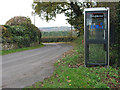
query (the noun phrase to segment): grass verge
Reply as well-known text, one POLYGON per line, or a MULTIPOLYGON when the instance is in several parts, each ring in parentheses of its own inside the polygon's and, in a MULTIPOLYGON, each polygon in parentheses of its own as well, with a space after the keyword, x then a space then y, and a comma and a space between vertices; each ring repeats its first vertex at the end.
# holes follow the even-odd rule
POLYGON ((48 77, 42 82, 37 82, 31 86, 25 87, 28 88, 120 88, 119 84, 119 80, 120 76, 118 74, 118 70, 119 72, 120 68, 113 68, 110 66, 109 68, 103 67, 85 67, 83 66, 84 54, 84 45, 82 44, 83 36, 75 41, 74 42, 74 49, 70 51, 70 53, 65 54, 62 59, 58 60, 55 64, 55 66, 56 70, 54 72, 52 76, 48 77))
POLYGON ((4 55, 12 53, 21 52, 22 51, 34 49, 39 48, 44 46, 45 45, 41 44, 36 46, 30 47, 21 48, 17 49, 5 50, 0 51, 0 55, 4 55))

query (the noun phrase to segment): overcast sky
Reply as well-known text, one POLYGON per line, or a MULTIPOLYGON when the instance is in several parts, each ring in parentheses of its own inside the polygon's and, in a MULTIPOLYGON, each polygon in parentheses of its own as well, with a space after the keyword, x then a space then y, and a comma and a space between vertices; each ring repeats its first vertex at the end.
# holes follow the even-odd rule
MULTIPOLYGON (((6 23, 6 21, 7 21, 15 16, 26 16, 26 17, 28 16, 32 21, 33 24, 34 22, 34 18, 31 14, 32 10, 32 4, 33 0, 0 0, 0 25, 2 25, 6 23)), ((50 21, 48 24, 45 20, 41 20, 40 17, 36 16, 35 23, 36 26, 39 27, 46 27, 61 26, 70 26, 65 19, 66 17, 65 18, 64 14, 60 15, 57 15, 56 20, 54 21, 50 21)))

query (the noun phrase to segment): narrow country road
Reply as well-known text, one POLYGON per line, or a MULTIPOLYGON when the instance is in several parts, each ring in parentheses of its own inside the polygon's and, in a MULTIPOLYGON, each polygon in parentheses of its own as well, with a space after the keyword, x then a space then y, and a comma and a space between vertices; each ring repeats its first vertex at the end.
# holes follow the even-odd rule
POLYGON ((45 78, 53 74, 54 68, 53 64, 61 57, 63 53, 72 48, 73 47, 66 44, 59 44, 53 43, 55 44, 45 44, 45 47, 40 48, 31 50, 23 51, 24 52, 19 52, 2 56, 2 87, 5 88, 21 88, 32 85, 34 83, 38 81, 42 81, 45 78))

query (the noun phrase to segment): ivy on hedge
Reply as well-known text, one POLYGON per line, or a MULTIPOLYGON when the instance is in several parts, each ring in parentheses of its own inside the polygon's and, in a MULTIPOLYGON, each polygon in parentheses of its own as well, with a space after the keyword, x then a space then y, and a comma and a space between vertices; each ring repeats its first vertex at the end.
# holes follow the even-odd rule
POLYGON ((17 44, 19 48, 25 47, 29 47, 31 43, 39 42, 40 44, 41 37, 41 33, 39 29, 35 26, 32 24, 23 24, 15 26, 2 25, 6 28, 8 29, 6 30, 2 30, 2 35, 3 33, 2 39, 2 43, 16 43, 17 44))

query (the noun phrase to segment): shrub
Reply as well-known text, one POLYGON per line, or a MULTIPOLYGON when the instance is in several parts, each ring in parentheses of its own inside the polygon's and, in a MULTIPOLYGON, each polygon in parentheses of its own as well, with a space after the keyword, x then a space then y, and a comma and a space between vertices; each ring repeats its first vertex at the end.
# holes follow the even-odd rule
POLYGON ((40 45, 41 37, 41 32, 35 25, 31 24, 31 20, 25 17, 15 17, 6 22, 7 25, 3 25, 2 28, 3 26, 2 31, 2 36, 1 36, 3 44, 4 43, 15 43, 17 44, 19 48, 25 47, 29 47, 32 43, 39 42, 40 45))
POLYGON ((31 24, 26 25, 28 24, 21 24, 23 25, 15 26, 10 26, 16 30, 11 30, 13 43, 17 43, 20 48, 23 47, 29 47, 31 43, 40 42, 41 35, 38 34, 40 34, 40 30, 36 29, 38 28, 31 24))

